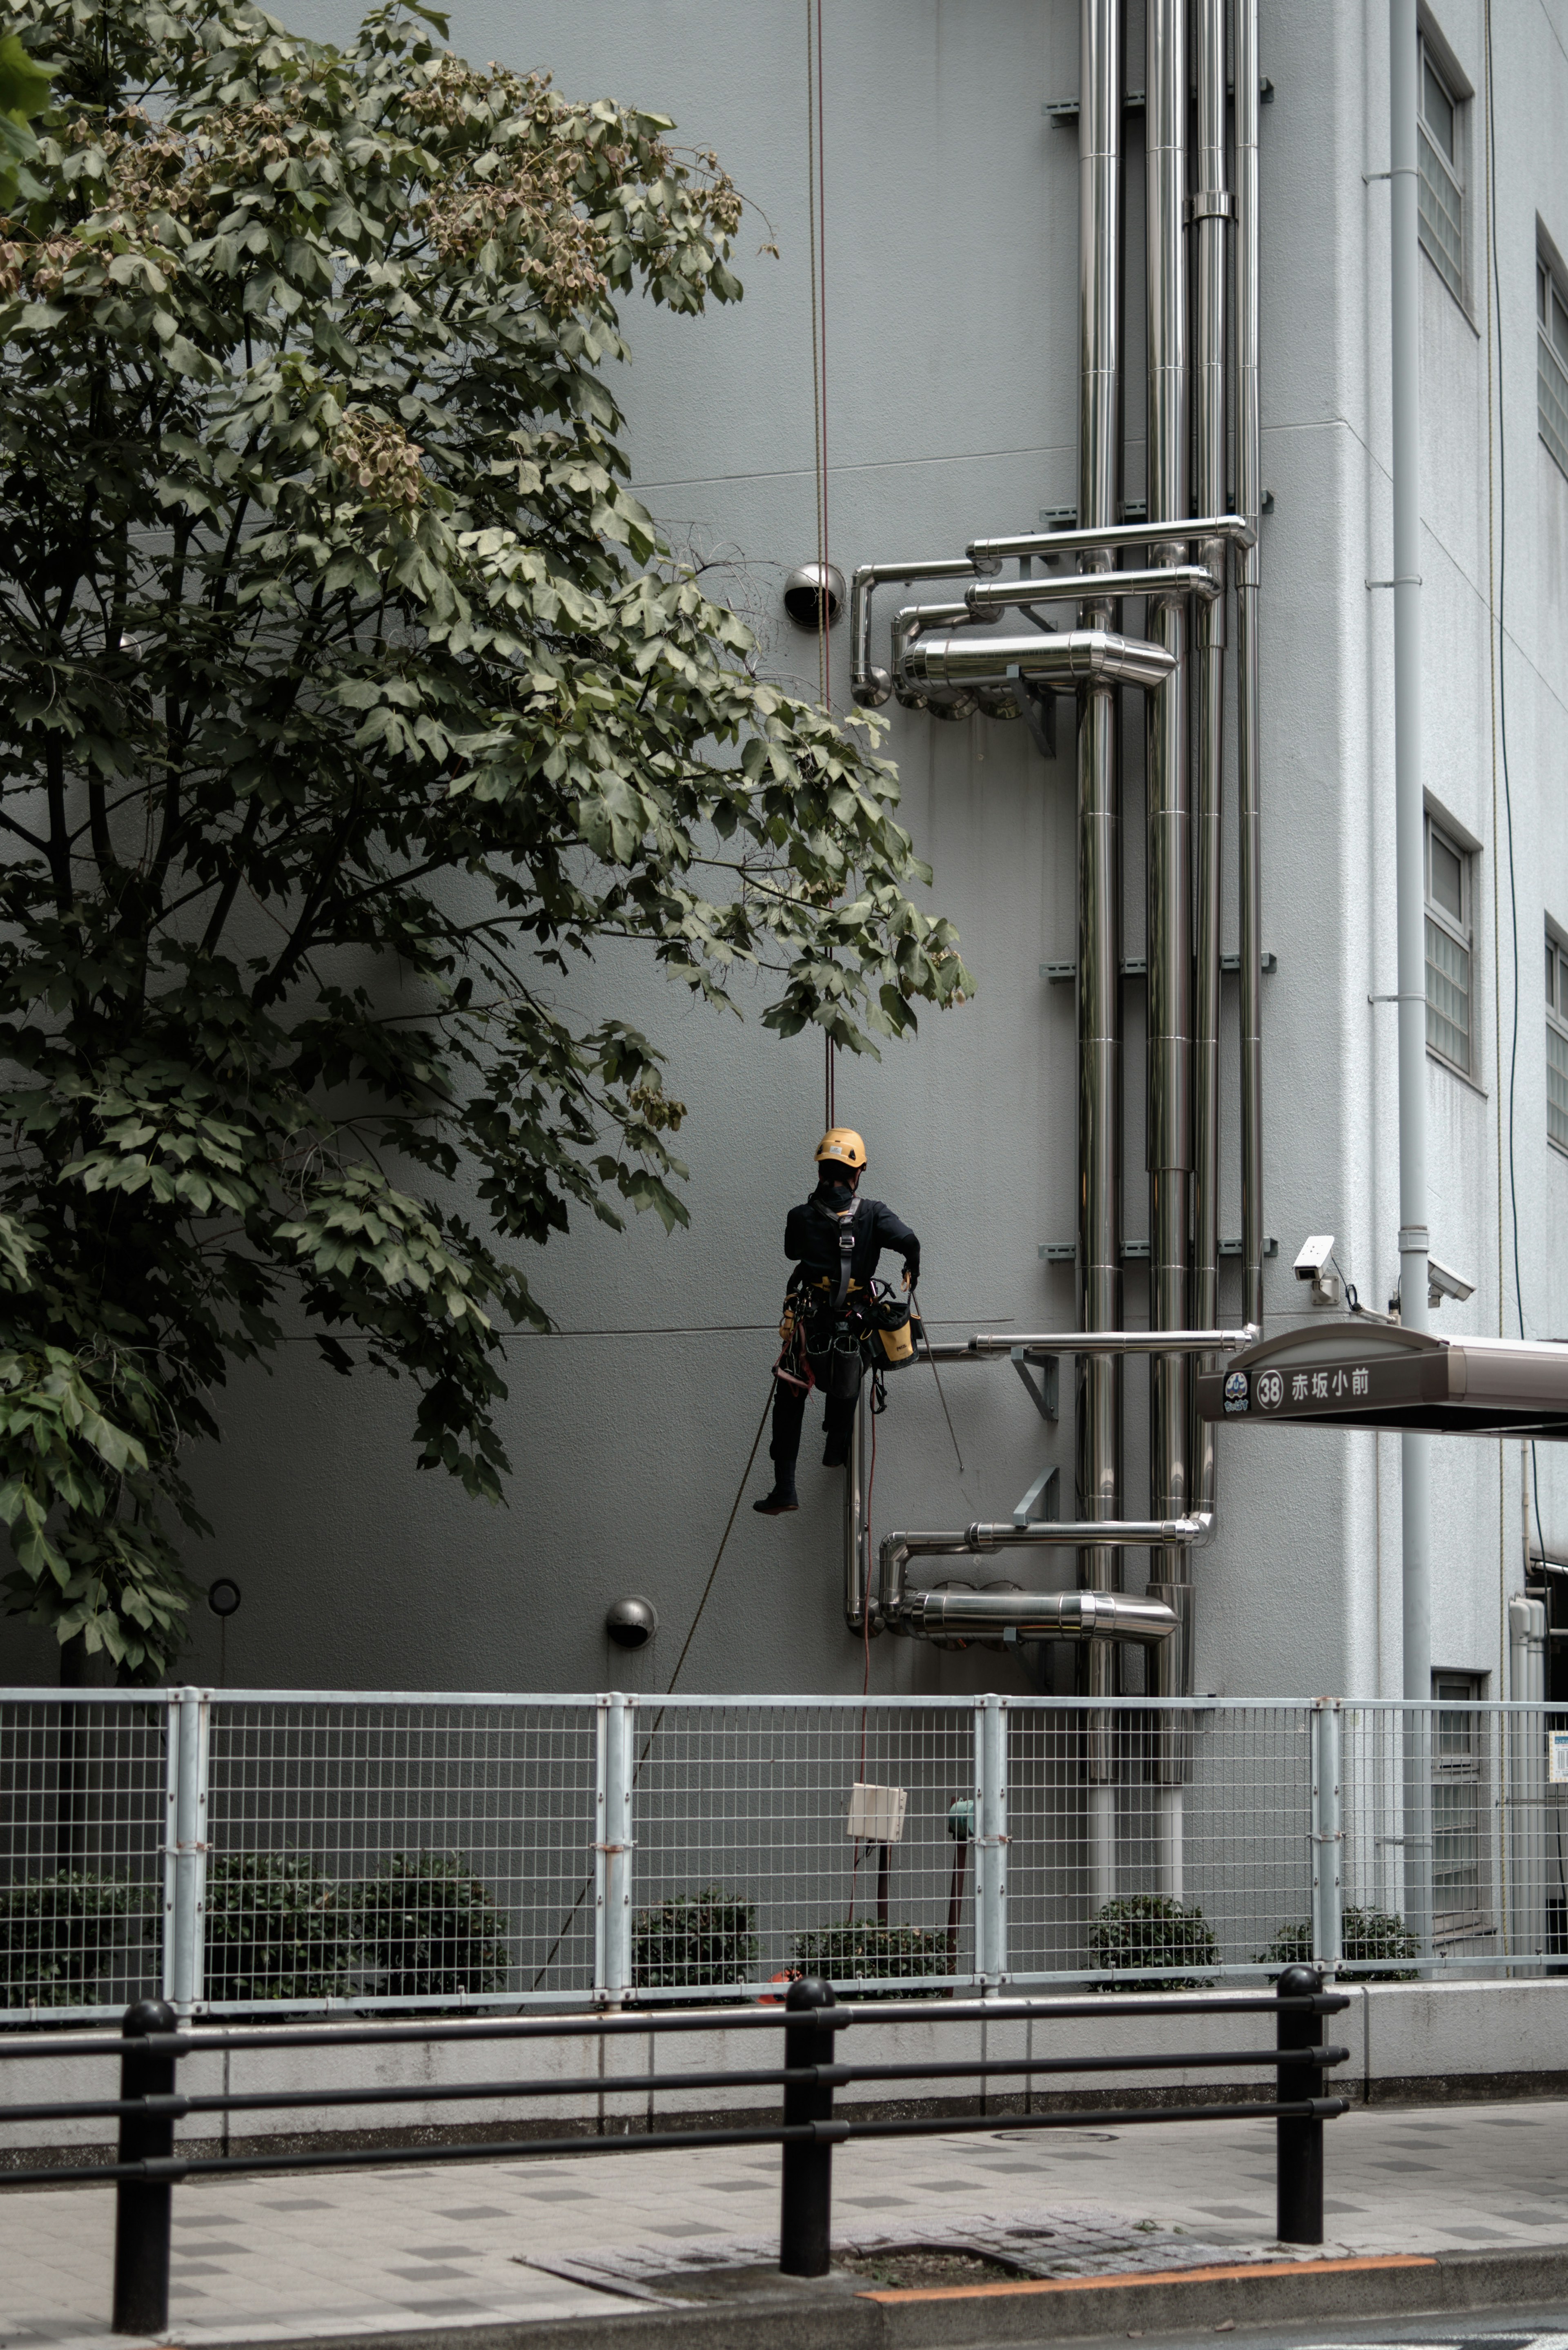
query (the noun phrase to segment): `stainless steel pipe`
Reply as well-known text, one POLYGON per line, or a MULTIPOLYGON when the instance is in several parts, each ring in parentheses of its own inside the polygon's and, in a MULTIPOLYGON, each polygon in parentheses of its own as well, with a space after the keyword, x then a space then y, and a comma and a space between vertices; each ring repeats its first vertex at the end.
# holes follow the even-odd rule
MULTIPOLYGON (((1010 1523, 977 1523, 961 1530, 942 1532, 897 1532, 887 1534, 879 1547, 877 1605, 886 1628, 897 1629, 907 1603, 906 1573, 909 1560, 915 1557, 960 1558, 1019 1548, 1082 1548, 1092 1532, 1096 1545, 1119 1549, 1171 1544, 1189 1549, 1206 1547, 1212 1538, 1213 1522, 1205 1516, 1194 1516, 1165 1523, 1147 1521, 1038 1522, 1021 1528, 1010 1523)), ((998 1594, 998 1599, 1016 1598, 1018 1595, 998 1594)), ((1093 1594, 1096 1601, 1115 1595, 1093 1594)))
MULTIPOLYGON (((975 629, 919 635, 905 648, 902 671, 911 683, 951 687, 1004 681, 1011 673, 1067 686, 1087 684, 1093 699, 1110 701, 1116 683, 1156 684, 1168 673, 1171 659, 1164 648, 1096 627, 1044 635, 1033 629, 1026 635, 975 629)), ((1111 733, 1114 739, 1114 702, 1111 733)))
POLYGON ((1259 159, 1260 88, 1257 0, 1236 0, 1234 56, 1236 187, 1235 285, 1235 439, 1237 507, 1253 536, 1237 545, 1238 736, 1242 1290, 1241 1318, 1263 1326, 1263 1207, 1262 1120, 1261 776, 1258 627, 1259 553, 1255 538, 1262 501, 1259 371, 1259 159))
POLYGON ((945 1342, 952 1351, 937 1348, 939 1361, 960 1358, 964 1353, 988 1358, 1021 1348, 1032 1354, 1128 1355, 1135 1354, 1232 1352, 1257 1343, 1262 1333, 1250 1325, 1240 1329, 1189 1329, 1009 1334, 978 1334, 966 1342, 945 1342))
MULTIPOLYGON (((1186 570, 1183 541, 1172 539, 1150 546, 1156 574, 1166 568, 1173 591, 1149 607, 1148 630, 1171 658, 1169 676, 1146 699, 1147 1019, 1146 1076, 1146 1163, 1149 1188, 1149 1322, 1153 1328, 1181 1328, 1189 1321, 1188 1263, 1192 1153, 1192 998, 1191 881, 1186 677, 1188 612, 1174 586, 1186 570)), ((1189 504, 1188 450, 1188 292, 1183 212, 1187 181, 1187 0, 1147 0, 1146 18, 1146 202, 1147 398, 1147 506, 1154 515, 1184 515, 1189 504)), ((1175 1352, 1152 1358, 1149 1388, 1151 1515, 1180 1516, 1189 1504, 1190 1388, 1189 1358, 1175 1352)), ((1184 1579, 1181 1552, 1159 1550, 1150 1556, 1150 1581, 1157 1586, 1184 1579)), ((1222 588, 1223 570, 1205 575, 1222 588)), ((1197 1318, 1212 1322, 1211 1305, 1197 1318)))
MULTIPOLYGON (((965 608, 978 617, 1002 609, 1082 599, 1087 595, 1104 594, 1103 574, 1091 573, 1006 581, 988 578, 966 592, 965 608)), ((1118 597, 1150 596, 1161 598, 1189 595, 1210 598, 1223 593, 1223 581, 1204 566, 1174 563, 1156 568, 1116 572, 1115 584, 1118 597)))
POLYGON ((1179 536, 1183 541, 1218 537, 1238 546, 1253 545, 1256 526, 1236 514, 1224 514, 1198 517, 1179 515, 1167 519, 1034 532, 979 539, 970 544, 965 552, 976 571, 987 577, 998 570, 1004 560, 1027 556, 1050 556, 1147 545, 1167 537, 1179 536))
MULTIPOLYGON (((1120 988, 1121 893, 1117 698, 1111 680, 1091 683, 1081 699, 1077 751, 1078 1319, 1085 1330, 1121 1326, 1122 1142, 1120 988)), ((1121 523, 1122 128, 1124 90, 1123 0, 1080 0, 1078 523, 1080 531, 1114 531, 1121 523)), ((1116 1521, 1120 1506, 1123 1380, 1119 1359, 1082 1356, 1076 1363, 1076 1490, 1081 1521, 1116 1521)), ((1120 1554, 1107 1542, 1085 1546, 1078 1564, 1081 1586, 1110 1591, 1120 1582, 1120 1554)), ((1108 1642, 1092 1640, 1088 1653, 1087 1693, 1112 1697, 1116 1690, 1116 1655, 1108 1642)), ((1093 1794, 1109 1796, 1109 1743, 1091 1736, 1093 1794)), ((1085 604, 1083 619, 1091 629, 1107 629, 1115 612, 1112 590, 1102 602, 1085 604)), ((1104 1900, 1115 1888, 1096 1868, 1091 1896, 1104 1900)), ((1170 657, 1160 650, 1161 674, 1170 657)))
POLYGON ((880 707, 893 691, 890 672, 871 666, 868 652, 871 597, 877 585, 888 582, 908 584, 938 579, 975 577, 977 567, 970 557, 935 558, 863 565, 852 574, 850 601, 852 697, 859 707, 880 707))
POLYGON ((911 1637, 992 1638, 1011 1631, 1018 1640, 1110 1638, 1158 1649, 1177 1631, 1177 1619, 1166 1607, 1085 1590, 1051 1595, 1020 1593, 919 1592, 909 1595, 898 1629, 911 1637))
MULTIPOLYGON (((1196 939, 1193 1066, 1194 1275, 1191 1310, 1196 1322, 1212 1324, 1218 1317, 1220 1181, 1220 941, 1225 608, 1218 601, 1197 615, 1196 939)), ((1227 239, 1232 203, 1226 185, 1226 79, 1225 0, 1192 0, 1197 136, 1196 186, 1189 205, 1194 241, 1194 498, 1210 511, 1226 502, 1227 239)), ((1211 1504, 1214 1492, 1214 1430, 1194 1426, 1199 1499, 1211 1504)), ((1199 551, 1223 563, 1225 547, 1217 540, 1199 551)))

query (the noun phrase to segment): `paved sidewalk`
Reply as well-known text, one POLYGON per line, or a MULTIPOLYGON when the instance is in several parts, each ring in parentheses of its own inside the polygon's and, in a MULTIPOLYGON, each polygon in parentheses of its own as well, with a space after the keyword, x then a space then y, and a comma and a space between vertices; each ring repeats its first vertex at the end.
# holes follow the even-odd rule
MULTIPOLYGON (((628 2305, 608 2285, 680 2295, 681 2267, 776 2247, 778 2151, 703 2150, 419 2165, 405 2170, 279 2174, 196 2182, 176 2188, 171 2339, 194 2345, 564 2317, 628 2305)), ((1069 2130, 959 2135, 842 2147, 835 2155, 835 2242, 987 2240, 1010 2228, 1032 2232, 1031 2265, 1064 2274, 1175 2267, 1262 2255, 1273 2241, 1273 2125, 1227 2121, 1098 2130, 1090 2117, 1069 2130)), ((1568 2247, 1568 2102, 1356 2111, 1326 2126, 1327 2251, 1386 2253, 1568 2247)), ((0 2191, 0 2350, 107 2343, 114 2196, 105 2189, 0 2191)))

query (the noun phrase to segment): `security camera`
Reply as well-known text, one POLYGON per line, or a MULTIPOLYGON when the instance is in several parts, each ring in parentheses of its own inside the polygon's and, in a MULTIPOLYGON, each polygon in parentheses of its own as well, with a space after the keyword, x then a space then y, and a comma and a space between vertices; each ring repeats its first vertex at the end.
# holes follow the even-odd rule
POLYGON ((1313 1283, 1312 1304, 1315 1306, 1339 1307, 1343 1302, 1343 1289, 1340 1277, 1328 1270, 1334 1257, 1335 1236, 1320 1234, 1309 1237, 1298 1253, 1293 1269, 1298 1280, 1313 1283))
POLYGON ((1446 1297, 1459 1303, 1465 1302, 1473 1295, 1475 1284, 1428 1254, 1428 1306, 1434 1308, 1439 1307, 1446 1297))

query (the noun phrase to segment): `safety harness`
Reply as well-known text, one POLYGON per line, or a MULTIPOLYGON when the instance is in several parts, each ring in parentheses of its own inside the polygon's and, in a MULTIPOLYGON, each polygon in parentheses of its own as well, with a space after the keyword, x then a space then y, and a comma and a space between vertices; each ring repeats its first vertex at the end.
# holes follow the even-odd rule
POLYGON ((787 1296, 780 1326, 781 1350, 774 1369, 778 1379, 808 1394, 819 1382, 812 1358, 827 1365, 824 1376, 828 1394, 851 1395, 858 1387, 863 1367, 873 1382, 872 1410, 877 1413, 886 1407, 885 1374, 911 1357, 909 1306, 884 1283, 873 1282, 867 1294, 853 1279, 856 1206, 836 1212, 814 1201, 817 1213, 835 1229, 836 1268, 794 1284, 787 1296), (815 1312, 805 1305, 805 1292, 816 1292, 815 1312))

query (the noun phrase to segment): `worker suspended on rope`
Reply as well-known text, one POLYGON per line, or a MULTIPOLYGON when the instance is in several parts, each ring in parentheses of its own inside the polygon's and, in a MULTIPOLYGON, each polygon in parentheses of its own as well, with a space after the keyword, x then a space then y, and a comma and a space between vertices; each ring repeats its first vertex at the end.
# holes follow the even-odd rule
POLYGON ((775 1378, 772 1429, 773 1489, 753 1506, 759 1514, 775 1515, 796 1510, 795 1468, 807 1396, 814 1387, 822 1389, 826 1404, 824 1467, 843 1466, 848 1452, 863 1370, 895 1367, 913 1355, 909 1306, 874 1279, 883 1249, 896 1250, 903 1258, 906 1292, 919 1284, 920 1255, 919 1238, 884 1202, 857 1196, 867 1157, 861 1136, 850 1128, 834 1128, 824 1136, 815 1154, 819 1180, 811 1199, 789 1211, 784 1252, 796 1264, 786 1293, 775 1378))

